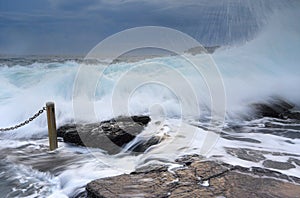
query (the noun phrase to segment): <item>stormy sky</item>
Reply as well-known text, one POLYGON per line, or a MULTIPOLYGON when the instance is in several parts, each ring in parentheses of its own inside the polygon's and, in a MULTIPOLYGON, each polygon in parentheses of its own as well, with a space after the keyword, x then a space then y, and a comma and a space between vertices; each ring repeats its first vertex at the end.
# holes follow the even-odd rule
POLYGON ((242 1, 226 0, 187 0, 183 1, 179 0, 116 0, 112 1, 108 0, 0 0, 0 54, 50 54, 57 55, 72 54, 84 55, 98 43, 107 37, 113 34, 126 29, 141 26, 163 26, 173 28, 181 31, 199 40, 202 45, 225 45, 251 36, 264 21, 260 19, 266 10, 270 9, 269 1, 265 0, 242 1))

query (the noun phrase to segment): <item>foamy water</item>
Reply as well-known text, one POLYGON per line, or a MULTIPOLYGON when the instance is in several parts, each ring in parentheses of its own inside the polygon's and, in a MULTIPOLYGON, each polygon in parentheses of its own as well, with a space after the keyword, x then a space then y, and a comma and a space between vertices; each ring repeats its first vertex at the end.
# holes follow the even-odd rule
MULTIPOLYGON (((160 124, 150 123, 141 136, 154 133, 166 137, 164 141, 158 145, 151 147, 146 153, 138 155, 122 154, 114 156, 107 155, 100 149, 88 149, 69 145, 60 141, 58 151, 48 152, 46 119, 44 114, 28 125, 12 132, 4 132, 0 134, 1 159, 0 164, 0 197, 21 196, 35 197, 40 196, 65 197, 78 195, 83 192, 86 184, 94 179, 132 172, 137 167, 149 163, 171 163, 175 159, 183 154, 200 153, 207 134, 219 130, 217 125, 212 125, 209 121, 210 102, 209 91, 203 80, 194 75, 193 71, 188 69, 189 64, 182 56, 166 56, 134 62, 122 62, 113 64, 107 70, 95 92, 94 108, 98 121, 108 119, 118 115, 122 112, 113 112, 111 103, 112 89, 116 86, 118 78, 128 70, 138 65, 153 65, 153 70, 136 69, 131 74, 133 79, 136 75, 156 75, 162 79, 166 75, 165 71, 156 66, 160 64, 175 68, 199 88, 195 93, 200 100, 199 107, 202 115, 189 117, 182 117, 182 108, 177 95, 185 94, 184 90, 175 94, 169 89, 157 84, 141 86, 132 94, 128 103, 128 112, 132 115, 149 115, 156 104, 162 108, 154 109, 165 115, 160 124)), ((221 131, 237 138, 249 138, 257 141, 247 141, 227 139, 221 136, 205 156, 210 159, 218 159, 229 163, 242 165, 247 167, 256 166, 263 167, 263 161, 268 159, 278 161, 285 162, 292 158, 300 160, 300 139, 279 135, 281 130, 287 131, 295 134, 300 133, 300 122, 291 120, 285 122, 276 119, 266 118, 249 121, 245 121, 241 115, 250 115, 251 111, 248 105, 254 102, 264 102, 274 95, 284 98, 300 107, 299 85, 300 81, 299 75, 300 27, 296 20, 300 18, 299 7, 280 10, 275 10, 253 40, 238 46, 224 47, 217 50, 212 56, 221 72, 226 93, 226 122, 221 131), (228 153, 228 149, 249 149, 261 151, 265 159, 257 162, 244 160, 228 153), (281 125, 273 128, 266 128, 266 122, 281 125), (235 128, 230 126, 239 126, 235 128)), ((24 65, 14 59, 0 63, 0 127, 10 126, 23 121, 35 113, 48 101, 55 101, 58 126, 74 121, 73 102, 73 87, 78 69, 88 63, 74 60, 62 60, 56 61, 52 58, 42 61, 33 61, 33 57, 29 57, 24 65)), ((289 175, 300 177, 300 169, 296 162, 291 163, 296 167, 286 170, 277 170, 289 175)), ((118 92, 126 94, 128 86, 121 86, 118 92)), ((101 63, 96 64, 100 71, 104 67, 101 63)), ((88 116, 81 119, 92 122, 88 116)), ((197 55, 200 59, 203 55, 197 55)))

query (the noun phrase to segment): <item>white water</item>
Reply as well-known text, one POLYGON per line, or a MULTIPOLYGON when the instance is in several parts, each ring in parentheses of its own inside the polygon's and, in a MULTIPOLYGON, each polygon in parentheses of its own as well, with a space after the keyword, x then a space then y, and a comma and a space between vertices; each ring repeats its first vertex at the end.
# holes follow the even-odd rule
MULTIPOLYGON (((0 137, 1 157, 5 158, 0 175, 5 171, 15 173, 10 177, 15 177, 18 181, 37 185, 31 192, 32 197, 38 194, 57 196, 71 196, 82 190, 87 182, 102 177, 111 176, 134 170, 137 166, 156 161, 170 161, 183 154, 199 152, 203 138, 207 131, 193 126, 188 123, 204 126, 206 125, 195 119, 187 121, 183 124, 184 137, 180 137, 176 132, 181 113, 180 104, 174 94, 165 88, 156 85, 143 87, 133 94, 129 103, 129 113, 134 114, 149 114, 152 105, 159 104, 164 108, 164 112, 167 118, 162 126, 156 127, 158 129, 163 128, 162 134, 170 136, 161 144, 149 149, 148 153, 137 156, 124 155, 118 156, 107 156, 100 150, 92 150, 97 157, 92 156, 86 149, 72 146, 59 142, 60 149, 53 153, 47 153, 46 126, 45 114, 27 126, 12 132, 2 133, 0 137), (55 160, 48 159, 52 154, 56 155, 55 160), (26 160, 20 160, 24 155, 26 160), (44 186, 39 191, 39 185, 44 186), (35 137, 39 140, 31 140, 35 137), (196 136, 194 130, 198 132, 196 136), (60 157, 64 161, 59 161, 60 157)), ((300 24, 296 22, 300 18, 299 7, 276 11, 254 39, 245 44, 228 48, 221 48, 212 55, 220 70, 224 81, 227 99, 227 122, 231 122, 241 114, 246 114, 250 113, 247 105, 253 102, 265 101, 270 97, 276 95, 284 98, 300 106, 299 84, 300 42, 300 24)), ((79 67, 83 64, 75 61, 54 62, 49 59, 48 63, 35 63, 24 66, 0 66, 0 127, 10 126, 25 120, 32 115, 48 101, 55 101, 57 112, 57 121, 59 126, 68 123, 74 119, 72 107, 73 84, 79 67)), ((291 139, 270 134, 256 133, 240 133, 235 130, 236 136, 252 138, 262 143, 253 143, 238 141, 232 141, 221 138, 212 150, 207 156, 224 155, 220 159, 229 163, 247 166, 262 166, 262 162, 257 163, 241 160, 226 153, 223 146, 228 146, 236 148, 250 148, 258 150, 283 152, 291 154, 299 154, 300 139, 291 139), (286 140, 291 140, 294 144, 287 143, 286 140)), ((110 104, 110 90, 114 84, 113 79, 129 68, 138 63, 117 63, 108 72, 104 81, 104 86, 100 87, 96 95, 95 110, 99 120, 107 119, 114 116, 110 104)), ((193 79, 193 74, 185 70, 185 61, 178 57, 163 57, 154 59, 164 64, 180 68, 183 73, 193 79)), ((200 84, 202 93, 198 96, 202 99, 201 108, 210 106, 207 91, 204 85, 200 84)), ((287 161, 290 156, 280 156, 266 155, 265 157, 279 161, 287 161)), ((300 177, 299 167, 281 172, 300 177)), ((257 125, 254 120, 255 129, 263 128, 260 124, 266 120, 259 120, 257 125)), ((238 124, 244 124, 243 120, 234 121, 238 124)), ((146 132, 152 133, 150 125, 146 132)), ((11 186, 2 192, 9 192, 11 186)), ((6 184, 0 186, 10 185, 8 179, 6 184)), ((19 192, 17 188, 12 190, 15 192, 19 192)), ((246 123, 247 127, 253 123, 246 123)))
POLYGON ((228 101, 228 108, 240 108, 237 106, 243 106, 251 101, 264 101, 267 97, 274 96, 280 96, 296 104, 300 102, 299 88, 297 86, 299 83, 299 76, 300 72, 299 68, 300 32, 300 25, 296 21, 300 16, 298 9, 281 10, 277 11, 269 18, 272 18, 255 39, 242 46, 238 46, 227 50, 219 50, 213 56, 223 75, 228 101))

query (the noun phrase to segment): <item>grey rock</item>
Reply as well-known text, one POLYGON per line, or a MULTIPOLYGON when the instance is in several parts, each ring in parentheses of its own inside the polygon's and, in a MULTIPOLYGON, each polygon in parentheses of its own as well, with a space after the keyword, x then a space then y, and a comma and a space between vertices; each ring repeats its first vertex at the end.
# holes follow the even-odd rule
POLYGON ((230 135, 222 135, 222 138, 230 140, 243 141, 243 142, 256 143, 261 143, 260 141, 252 138, 237 137, 230 135))
POLYGON ((280 98, 273 98, 272 100, 267 103, 260 103, 252 104, 252 105, 254 108, 255 112, 258 117, 270 117, 284 119, 282 118, 287 118, 289 111, 295 106, 287 102, 280 98))
POLYGON ((263 166, 265 166, 267 168, 272 168, 282 170, 287 170, 293 168, 294 168, 296 167, 292 164, 288 162, 282 162, 270 160, 266 160, 263 162, 263 166))
POLYGON ((216 50, 221 47, 219 46, 208 46, 204 47, 197 47, 191 48, 186 51, 186 53, 188 53, 192 55, 203 54, 213 54, 215 51, 216 50))
MULTIPOLYGON (((119 153, 122 149, 122 147, 134 139, 144 128, 150 121, 150 118, 147 116, 133 116, 131 117, 119 117, 115 119, 104 121, 99 123, 81 124, 77 125, 73 124, 68 124, 63 126, 58 129, 58 137, 62 137, 65 142, 72 143, 77 145, 103 149, 109 154, 115 154, 119 153)), ((156 143, 152 141, 151 143, 146 143, 140 146, 140 151, 145 150, 149 147, 156 143)))
POLYGON ((226 147, 225 149, 227 153, 238 158, 248 161, 257 162, 259 162, 265 159, 265 158, 262 153, 257 152, 254 150, 241 148, 235 149, 237 148, 230 148, 226 147))
POLYGON ((294 112, 288 111, 290 112, 287 112, 283 115, 286 117, 291 119, 300 120, 300 112, 294 112))
POLYGON ((296 165, 300 166, 300 160, 295 158, 290 158, 289 157, 288 162, 293 163, 293 161, 296 165))

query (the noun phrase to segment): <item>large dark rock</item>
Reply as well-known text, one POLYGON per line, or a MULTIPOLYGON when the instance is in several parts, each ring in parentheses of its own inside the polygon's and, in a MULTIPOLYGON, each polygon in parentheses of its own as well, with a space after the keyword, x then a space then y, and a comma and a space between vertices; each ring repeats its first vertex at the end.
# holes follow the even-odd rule
POLYGON ((92 198, 131 197, 295 197, 299 196, 300 192, 299 178, 292 178, 275 171, 259 168, 252 168, 250 169, 238 166, 234 166, 213 161, 201 161, 201 158, 193 157, 177 161, 185 166, 171 172, 161 166, 145 168, 140 171, 113 177, 100 179, 90 182, 86 187, 88 197, 92 198))
POLYGON ((300 120, 300 112, 296 112, 292 110, 296 106, 280 98, 273 98, 272 100, 268 101, 265 103, 258 103, 252 104, 252 106, 254 109, 255 115, 258 117, 269 117, 283 119, 295 119, 300 120))
MULTIPOLYGON (((118 117, 118 118, 98 123, 84 124, 74 125, 76 124, 68 124, 63 126, 58 129, 58 136, 63 138, 65 142, 73 143, 78 145, 97 148, 100 148, 106 151, 110 154, 115 154, 121 151, 123 146, 131 141, 140 133, 141 133, 145 126, 150 122, 150 118, 147 116, 133 116, 131 117, 118 117)), ((144 148, 139 149, 141 150, 145 150, 152 145, 148 144, 144 144, 144 148)))
POLYGON ((281 99, 276 98, 266 103, 257 103, 252 105, 258 117, 267 117, 280 118, 280 119, 284 118, 284 114, 288 113, 293 107, 295 106, 281 99))

